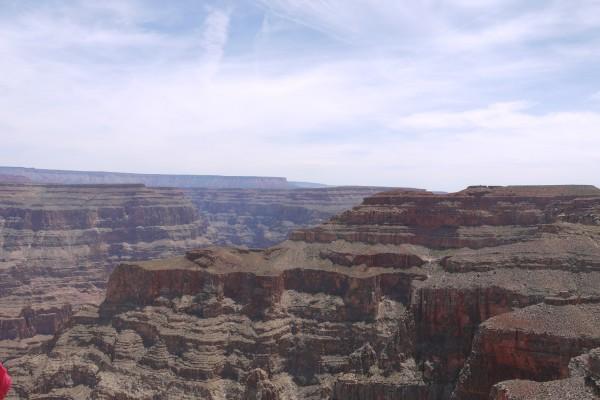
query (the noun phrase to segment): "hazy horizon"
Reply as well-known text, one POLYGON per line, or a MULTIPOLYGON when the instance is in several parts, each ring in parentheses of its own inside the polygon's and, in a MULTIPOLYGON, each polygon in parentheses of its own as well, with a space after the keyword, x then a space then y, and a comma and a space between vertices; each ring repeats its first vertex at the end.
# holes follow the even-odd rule
POLYGON ((537 2, 468 0, 405 2, 310 0, 179 1, 167 4, 159 1, 60 1, 0 0, 0 165, 69 170, 166 174, 268 176, 335 185, 401 186, 453 191, 475 184, 600 184, 600 71, 600 3, 593 0, 537 2))

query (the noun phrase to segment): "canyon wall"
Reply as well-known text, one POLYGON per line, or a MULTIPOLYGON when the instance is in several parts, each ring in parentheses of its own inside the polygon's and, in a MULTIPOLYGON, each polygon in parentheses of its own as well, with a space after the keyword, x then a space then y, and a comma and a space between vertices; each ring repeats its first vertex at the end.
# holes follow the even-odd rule
POLYGON ((0 348, 6 354, 19 354, 32 347, 36 347, 66 324, 73 310, 86 303, 98 303, 103 299, 108 273, 116 263, 128 260, 142 260, 183 254, 186 250, 215 243, 240 244, 252 247, 264 247, 284 240, 293 228, 316 225, 338 212, 360 203, 363 197, 376 193, 378 188, 336 188, 284 190, 266 189, 186 189, 148 188, 141 185, 91 185, 23 184, 19 177, 5 176, 6 180, 18 182, 13 184, 0 184, 0 303, 0 348))
POLYGON ((113 266, 124 260, 162 257, 184 253, 186 249, 207 245, 204 235, 206 227, 191 202, 177 189, 148 188, 142 185, 58 185, 0 184, 0 348, 10 348, 17 351, 25 344, 19 340, 34 341, 36 336, 52 335, 64 325, 71 315, 71 306, 87 303, 99 303, 103 298, 108 274, 113 266))
POLYGON ((15 358, 6 363, 16 379, 12 399, 105 398, 140 399, 348 399, 365 400, 428 399, 538 399, 551 392, 562 398, 597 398, 598 352, 600 340, 600 190, 590 186, 472 187, 458 193, 439 195, 427 192, 393 191, 368 197, 362 204, 315 228, 294 231, 290 240, 264 250, 210 247, 189 252, 183 257, 120 264, 110 276, 105 299, 99 308, 89 306, 75 313, 69 325, 38 353, 15 358))
POLYGON ((293 230, 308 227, 313 227, 325 222, 334 215, 360 204, 364 198, 387 189, 375 187, 334 187, 326 188, 283 190, 267 189, 208 189, 202 188, 186 189, 186 192, 208 224, 206 236, 212 244, 225 245, 246 246, 252 248, 265 248, 284 241, 293 230))

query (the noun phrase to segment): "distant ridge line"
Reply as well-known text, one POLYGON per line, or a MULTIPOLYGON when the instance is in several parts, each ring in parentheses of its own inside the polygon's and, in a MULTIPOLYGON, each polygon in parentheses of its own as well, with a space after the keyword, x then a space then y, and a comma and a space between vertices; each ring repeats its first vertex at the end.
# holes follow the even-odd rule
POLYGON ((0 175, 19 177, 31 183, 80 184, 142 184, 152 187, 208 188, 265 189, 292 189, 300 187, 308 188, 325 187, 326 185, 307 182, 303 182, 299 185, 289 181, 284 177, 238 176, 210 175, 175 174, 149 174, 102 171, 81 171, 0 166, 0 175))

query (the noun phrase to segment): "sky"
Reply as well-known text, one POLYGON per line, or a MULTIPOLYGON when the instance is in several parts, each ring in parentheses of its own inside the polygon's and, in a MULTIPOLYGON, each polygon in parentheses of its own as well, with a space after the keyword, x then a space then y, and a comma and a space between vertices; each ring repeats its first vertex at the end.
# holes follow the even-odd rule
POLYGON ((407 186, 450 191, 476 184, 600 184, 600 0, 360 0, 239 0, 233 1, 89 0, 0 0, 0 165, 61 169, 157 173, 284 176, 289 179, 334 184, 407 186))

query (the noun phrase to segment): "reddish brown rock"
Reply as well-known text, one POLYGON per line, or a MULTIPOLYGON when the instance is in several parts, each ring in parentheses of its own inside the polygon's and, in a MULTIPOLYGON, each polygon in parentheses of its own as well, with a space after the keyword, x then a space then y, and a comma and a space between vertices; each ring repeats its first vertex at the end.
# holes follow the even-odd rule
MULTIPOLYGON (((185 196, 190 196, 200 210, 194 210, 193 204, 177 189, 147 188, 141 185, 72 185, 0 184, 0 336, 1 340, 28 339, 39 334, 20 315, 22 309, 30 307, 41 312, 50 307, 61 307, 70 302, 75 308, 84 303, 99 303, 103 297, 108 273, 114 265, 124 260, 158 258, 182 253, 189 248, 207 245, 211 242, 242 243, 250 246, 271 244, 282 240, 295 227, 316 224, 325 220, 336 212, 359 203, 363 197, 374 193, 379 189, 355 187, 312 189, 186 189, 185 196), (234 221, 241 230, 231 231, 220 223, 234 221)), ((41 330, 52 335, 67 321, 63 317, 46 324, 57 328, 53 331, 41 330)), ((50 173, 44 179, 52 179, 63 175, 50 173)), ((0 349, 5 345, 12 349, 16 347, 11 343, 0 343, 0 349)), ((12 350, 4 350, 7 358, 12 350)), ((375 257, 374 261, 379 262, 382 257, 375 257)))
POLYGON ((398 191, 377 195, 317 228, 300 230, 288 241, 265 250, 209 248, 188 252, 187 256, 154 261, 122 263, 111 275, 105 301, 97 314, 89 310, 72 318, 73 325, 57 336, 41 354, 24 356, 10 361, 16 384, 15 398, 85 394, 90 398, 159 398, 167 392, 176 398, 237 399, 264 397, 268 398, 385 400, 414 399, 464 399, 544 398, 543 393, 591 393, 597 379, 594 357, 574 362, 591 348, 600 346, 600 227, 599 222, 600 190, 585 186, 560 187, 473 187, 453 195, 398 191), (577 368, 588 372, 572 375, 577 368))
MULTIPOLYGON (((193 206, 181 191, 173 189, 152 189, 139 185, 74 185, 0 184, 0 349, 16 347, 1 341, 33 338, 40 335, 52 335, 65 326, 71 313, 71 304, 75 307, 87 303, 98 303, 102 300, 108 274, 114 265, 123 260, 151 258, 183 253, 187 248, 207 243, 202 235, 205 227, 193 206)), ((4 349, 3 359, 9 357, 12 352, 4 349)))
POLYGON ((525 379, 537 381, 548 381, 569 378, 569 363, 573 357, 578 356, 591 348, 600 346, 600 305, 592 304, 557 306, 540 304, 495 317, 483 323, 473 346, 473 350, 463 370, 454 397, 462 399, 486 399, 493 384, 510 379, 525 379))
POLYGON ((69 320, 72 314, 72 309, 70 304, 65 304, 59 307, 39 308, 34 309, 30 307, 23 308, 18 316, 13 318, 9 316, 3 317, 0 314, 0 340, 28 338, 37 335, 52 335, 64 326, 69 320))
POLYGON ((600 387, 598 383, 600 375, 600 350, 598 348, 570 360, 569 367, 569 377, 562 379, 543 382, 539 382, 526 380, 517 380, 505 381, 497 384, 493 387, 490 395, 490 399, 495 400, 581 400, 596 399, 600 397, 600 387))
MULTIPOLYGON (((584 198, 600 196, 600 190, 592 186, 514 187, 472 187, 460 192, 440 196, 429 192, 414 192, 400 191, 388 192, 369 197, 359 206, 338 216, 320 228, 295 232, 291 239, 312 242, 329 242, 340 239, 355 242, 393 244, 415 244, 435 248, 456 248, 467 247, 475 249, 519 242, 539 236, 539 226, 579 219, 582 212, 579 208, 582 204, 593 213, 598 211, 596 207, 597 201, 584 198)), ((586 217, 593 223, 595 216, 586 217)))
POLYGON ((107 290, 107 297, 98 315, 75 315, 72 327, 61 334, 49 352, 39 358, 23 357, 9 363, 18 384, 15 391, 17 396, 71 392, 75 384, 87 387, 90 398, 117 396, 126 398, 140 392, 151 396, 171 388, 173 397, 192 398, 200 393, 207 398, 219 399, 290 398, 320 399, 329 393, 335 393, 336 398, 361 398, 358 393, 370 393, 367 399, 396 398, 414 393, 424 400, 428 392, 413 359, 414 345, 412 317, 398 297, 408 298, 398 293, 409 289, 411 279, 423 279, 414 272, 377 269, 365 273, 334 265, 315 254, 311 268, 290 268, 290 261, 306 255, 293 242, 290 247, 275 248, 267 252, 212 248, 191 253, 186 257, 133 264, 122 264, 112 273, 107 290), (352 373, 369 374, 350 385, 344 374, 352 373), (45 368, 44 380, 31 377, 40 364, 45 368), (83 378, 77 371, 86 371, 83 378))
POLYGON ((211 243, 219 245, 241 245, 253 248, 265 248, 279 243, 287 239, 288 235, 296 229, 313 227, 325 222, 335 215, 360 204, 364 198, 387 189, 376 187, 329 187, 331 188, 279 189, 214 189, 200 188, 186 189, 186 193, 192 200, 200 213, 208 223, 207 238, 211 243))

